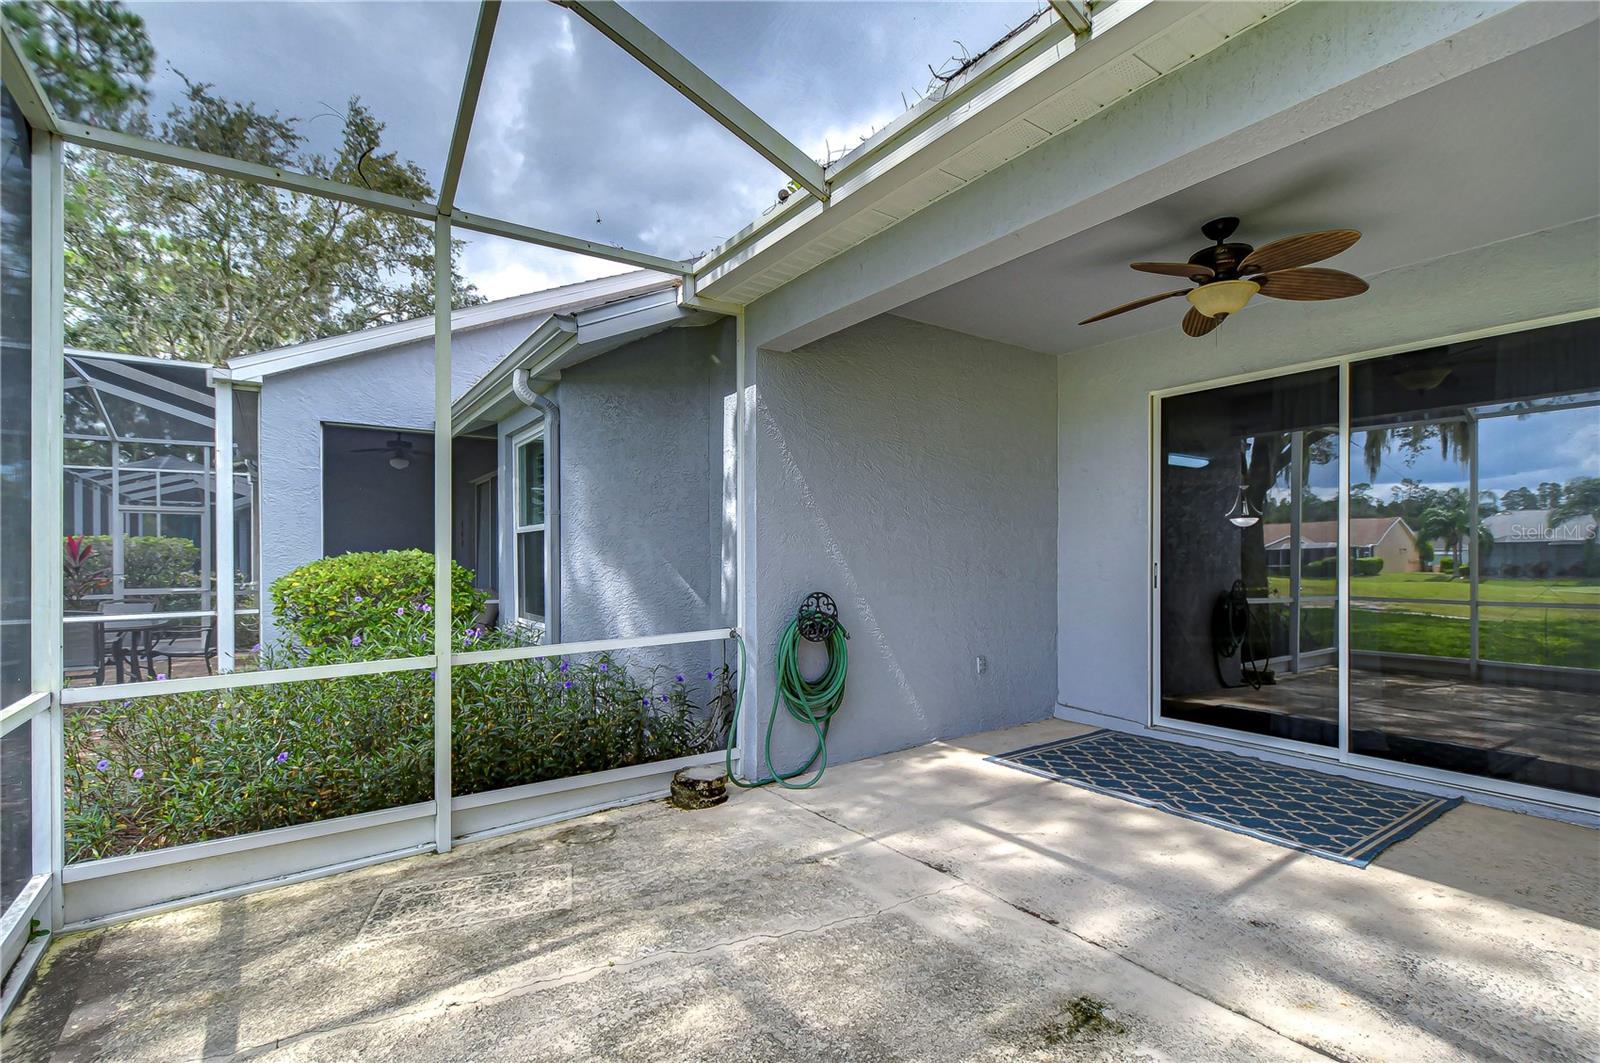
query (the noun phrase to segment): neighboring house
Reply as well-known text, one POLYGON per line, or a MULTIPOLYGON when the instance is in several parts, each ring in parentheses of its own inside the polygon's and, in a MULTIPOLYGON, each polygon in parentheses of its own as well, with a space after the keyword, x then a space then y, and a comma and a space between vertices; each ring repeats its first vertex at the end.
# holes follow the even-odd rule
MULTIPOLYGON (((1384 572, 1413 572, 1422 570, 1416 534, 1401 517, 1357 517, 1350 520, 1349 536, 1353 558, 1382 558, 1384 572)), ((1302 565, 1337 555, 1338 543, 1337 521, 1302 522, 1300 541, 1302 565)), ((1264 537, 1269 573, 1284 574, 1290 572, 1291 525, 1284 523, 1264 524, 1264 537)))
MULTIPOLYGON (((637 271, 467 308, 453 314, 451 391, 455 399, 451 554, 495 601, 500 619, 522 621, 547 641, 641 635, 725 625, 732 611, 732 530, 724 502, 729 485, 734 364, 732 322, 680 307, 676 279, 637 271)), ((433 549, 434 324, 430 317, 233 359, 227 368, 235 387, 260 387, 260 586, 313 559, 356 550, 433 549)), ((263 641, 282 634, 264 614, 263 641)))
POLYGON ((1481 527, 1491 535, 1494 544, 1483 562, 1482 575, 1512 578, 1529 577, 1579 576, 1583 573, 1586 549, 1591 549, 1596 537, 1597 521, 1593 514, 1585 514, 1568 518, 1553 526, 1550 522, 1551 509, 1498 512, 1481 519, 1481 527))

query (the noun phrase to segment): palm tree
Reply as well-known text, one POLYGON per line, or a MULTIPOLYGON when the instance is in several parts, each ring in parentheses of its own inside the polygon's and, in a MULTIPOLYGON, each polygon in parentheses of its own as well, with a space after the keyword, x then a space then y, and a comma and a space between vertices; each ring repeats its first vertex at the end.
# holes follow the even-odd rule
POLYGON ((1470 515, 1464 499, 1456 496, 1458 492, 1450 492, 1439 502, 1422 512, 1419 517, 1419 536, 1428 539, 1438 538, 1442 540, 1459 568, 1461 543, 1470 533, 1470 515))

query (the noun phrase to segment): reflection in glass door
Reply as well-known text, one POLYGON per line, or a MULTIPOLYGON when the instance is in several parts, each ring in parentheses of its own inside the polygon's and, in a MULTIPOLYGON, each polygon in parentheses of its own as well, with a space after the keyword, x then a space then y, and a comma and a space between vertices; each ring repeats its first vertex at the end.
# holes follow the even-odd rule
POLYGON ((1600 797, 1600 557, 1594 535, 1600 504, 1600 375, 1593 322, 1360 362, 1351 367, 1352 468, 1362 468, 1366 482, 1352 485, 1350 539, 1353 551, 1385 520, 1396 528, 1388 541, 1416 541, 1420 564, 1408 566, 1353 560, 1351 576, 1350 749, 1354 754, 1508 782, 1600 797))
POLYGON ((1332 368, 1169 398, 1162 403, 1159 570, 1162 717, 1321 746, 1338 746, 1337 615, 1338 370, 1332 368))
POLYGON ((1600 795, 1600 318, 1161 398, 1155 504, 1157 722, 1218 728, 1423 776, 1477 779, 1485 788, 1560 801, 1600 795), (1347 639, 1348 680, 1341 684, 1340 639, 1347 639), (1349 602, 1347 632, 1340 632, 1340 597, 1349 602), (1347 408, 1340 410, 1340 372, 1347 374, 1347 408), (1341 461, 1349 491, 1341 500, 1341 461))

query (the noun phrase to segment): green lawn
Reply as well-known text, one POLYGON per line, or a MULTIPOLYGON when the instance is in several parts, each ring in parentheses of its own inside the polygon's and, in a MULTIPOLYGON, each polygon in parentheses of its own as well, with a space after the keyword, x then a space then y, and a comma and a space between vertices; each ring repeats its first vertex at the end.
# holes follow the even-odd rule
MULTIPOLYGON (((1600 605, 1600 579, 1506 579, 1491 578, 1480 581, 1480 600, 1539 603, 1544 602, 1586 603, 1600 605)), ((1396 597, 1446 601, 1453 600, 1466 601, 1469 596, 1469 581, 1440 573, 1381 573, 1375 576, 1357 577, 1351 581, 1354 597, 1396 597)), ((1336 593, 1336 581, 1332 579, 1303 579, 1302 594, 1331 596, 1336 593)), ((1273 576, 1269 580, 1274 595, 1287 598, 1289 591, 1288 576, 1273 576)))
MULTIPOLYGON (((1600 611, 1538 607, 1545 603, 1600 603, 1600 580, 1488 579, 1480 584, 1480 600, 1522 602, 1522 606, 1480 606, 1480 658, 1487 660, 1600 669, 1600 611)), ((1462 658, 1470 656, 1470 611, 1467 582, 1435 573, 1395 573, 1354 579, 1350 634, 1353 649, 1462 658), (1363 602, 1362 598, 1410 598, 1409 603, 1363 602)), ((1302 612, 1302 648, 1309 649, 1332 645, 1333 608, 1308 606, 1302 612)), ((1305 595, 1333 595, 1333 580, 1305 580, 1301 586, 1305 595)), ((1272 578, 1273 595, 1288 598, 1288 579, 1272 578)))

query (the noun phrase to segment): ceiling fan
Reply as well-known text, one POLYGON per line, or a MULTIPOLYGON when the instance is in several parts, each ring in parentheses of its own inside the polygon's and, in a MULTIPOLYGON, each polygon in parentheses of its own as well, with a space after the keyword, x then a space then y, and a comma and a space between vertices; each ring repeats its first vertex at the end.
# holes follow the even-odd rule
POLYGON ((1304 268, 1349 249, 1360 237, 1360 232, 1348 228, 1299 234, 1268 243, 1258 249, 1246 243, 1227 242, 1239 225, 1239 218, 1227 217, 1207 222, 1200 231, 1215 244, 1195 252, 1186 263, 1136 262, 1130 264, 1135 271, 1190 278, 1198 287, 1173 290, 1133 301, 1085 319, 1082 326, 1178 296, 1185 296, 1191 305, 1182 322, 1183 332, 1192 337, 1204 336, 1216 328, 1225 318, 1243 308, 1254 294, 1295 301, 1330 300, 1358 295, 1368 290, 1367 282, 1349 273, 1326 268, 1304 268))
POLYGON ((388 441, 382 446, 354 449, 350 453, 386 452, 390 454, 388 462, 391 467, 397 470, 403 470, 409 467, 413 458, 432 456, 429 452, 415 451, 413 443, 397 432, 394 438, 388 441))

